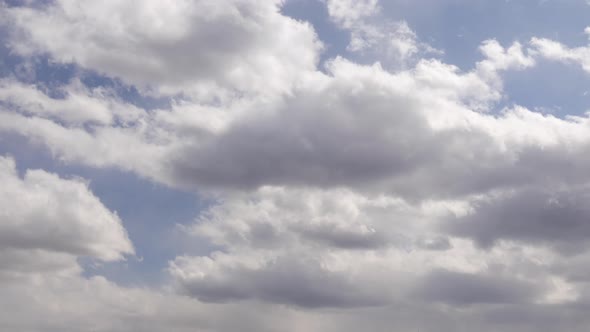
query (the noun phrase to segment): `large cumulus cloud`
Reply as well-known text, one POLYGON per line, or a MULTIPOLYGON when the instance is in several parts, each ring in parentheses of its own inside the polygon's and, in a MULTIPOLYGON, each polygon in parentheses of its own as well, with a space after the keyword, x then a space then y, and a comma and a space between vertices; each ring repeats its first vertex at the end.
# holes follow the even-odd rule
POLYGON ((3 16, 15 37, 10 47, 21 55, 49 53, 58 61, 65 63, 73 62, 82 66, 158 92, 173 93, 184 91, 200 92, 223 88, 236 89, 242 91, 289 90, 290 81, 299 71, 314 70, 320 46, 313 30, 308 24, 285 17, 279 13, 279 1, 256 1, 228 0, 212 2, 204 1, 180 1, 172 3, 165 1, 146 1, 127 2, 111 1, 98 3, 61 0, 33 7, 3 7, 3 16))
MULTIPOLYGON (((52 114, 58 121, 45 117, 27 117, 22 114, 27 104, 16 95, 17 89, 6 90, 10 103, 0 115, 4 120, 1 129, 16 132, 45 143, 60 159, 97 166, 116 166, 165 183, 181 187, 254 188, 267 184, 280 185, 348 186, 360 189, 378 189, 415 197, 471 194, 516 181, 520 174, 528 173, 531 166, 528 158, 548 144, 552 148, 564 141, 584 149, 586 118, 563 120, 537 114, 522 108, 508 109, 500 116, 481 113, 502 96, 497 74, 503 70, 531 65, 517 44, 506 50, 493 41, 484 45, 487 58, 479 63, 474 71, 462 73, 456 68, 434 60, 422 61, 412 70, 391 74, 378 65, 363 66, 338 58, 330 62, 328 74, 317 72, 306 77, 293 93, 270 99, 238 100, 228 105, 214 106, 178 102, 169 110, 141 112, 109 96, 87 91, 81 95, 99 105, 112 105, 121 111, 112 115, 117 126, 90 123, 63 125, 64 112, 52 114), (100 157, 85 153, 90 147, 102 150, 100 157), (528 132, 514 131, 526 127, 531 128, 528 132), (552 135, 542 135, 541 131, 550 131, 552 135)), ((45 111, 58 102, 40 94, 39 101, 45 111)), ((58 101, 65 107, 76 107, 78 101, 71 92, 67 99, 58 101)), ((554 159, 557 163, 566 151, 555 151, 554 159)))

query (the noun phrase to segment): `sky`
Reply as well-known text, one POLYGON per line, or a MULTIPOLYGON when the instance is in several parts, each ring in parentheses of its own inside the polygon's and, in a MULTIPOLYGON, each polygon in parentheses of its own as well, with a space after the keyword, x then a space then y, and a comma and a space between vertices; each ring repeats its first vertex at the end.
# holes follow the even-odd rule
POLYGON ((361 330, 391 332, 585 332, 590 324, 590 111, 590 2, 583 0, 127 0, 0 0, 0 330, 26 332, 129 332, 133 331, 210 332, 349 332, 361 330))

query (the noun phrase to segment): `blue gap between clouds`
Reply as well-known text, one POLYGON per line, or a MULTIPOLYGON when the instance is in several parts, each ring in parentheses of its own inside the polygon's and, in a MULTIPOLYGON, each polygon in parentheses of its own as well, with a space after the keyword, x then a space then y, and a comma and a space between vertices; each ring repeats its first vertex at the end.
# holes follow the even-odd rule
POLYGON ((521 71, 510 71, 503 74, 505 91, 509 98, 510 103, 523 106, 531 110, 553 115, 559 118, 564 118, 568 115, 583 115, 590 110, 590 74, 582 70, 581 66, 572 64, 565 64, 549 61, 538 61, 537 66, 521 71))

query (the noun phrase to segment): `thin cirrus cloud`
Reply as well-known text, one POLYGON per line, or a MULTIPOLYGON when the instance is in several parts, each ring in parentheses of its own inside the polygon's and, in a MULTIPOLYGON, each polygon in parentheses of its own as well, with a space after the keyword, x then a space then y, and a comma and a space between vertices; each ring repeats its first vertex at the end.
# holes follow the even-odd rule
MULTIPOLYGON (((484 37, 476 47, 453 49, 453 54, 479 54, 474 63, 448 63, 440 42, 414 28, 416 10, 438 19, 448 8, 473 13, 462 1, 442 1, 432 8, 404 2, 318 0, 325 17, 309 17, 293 9, 315 0, 259 1, 242 0, 165 2, 161 1, 99 2, 59 0, 53 1, 4 1, 0 6, 4 65, 18 63, 0 79, 0 144, 14 140, 19 153, 0 157, 0 329, 23 331, 353 331, 363 328, 373 331, 585 331, 588 322, 588 208, 590 118, 578 112, 552 115, 514 103, 505 75, 522 76, 553 61, 587 73, 587 47, 531 30, 525 40, 484 37), (109 190, 93 193, 92 181, 105 181, 95 174, 104 170, 174 192, 192 195, 199 208, 192 220, 178 220, 176 205, 162 206, 157 218, 145 218, 145 230, 171 230, 153 237, 153 250, 135 247, 130 238, 147 245, 107 202, 125 206, 125 196, 108 197, 109 190), (51 172, 17 156, 43 150, 55 164, 51 172), (349 37, 345 44, 331 49, 342 51, 327 58, 331 35, 318 30, 327 26, 349 37), (69 67, 51 81, 44 69, 69 67), (143 253, 166 248, 158 258, 142 260, 143 253), (150 285, 132 278, 149 272, 150 285), (75 174, 83 168, 85 179, 75 174)), ((136 215, 145 216, 135 199, 136 215)))

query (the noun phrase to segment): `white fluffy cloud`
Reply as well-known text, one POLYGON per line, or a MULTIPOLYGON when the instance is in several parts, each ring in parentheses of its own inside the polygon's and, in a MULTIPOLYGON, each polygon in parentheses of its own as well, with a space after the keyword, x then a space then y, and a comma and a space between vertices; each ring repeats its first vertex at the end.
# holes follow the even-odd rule
MULTIPOLYGON (((499 226, 497 233, 505 240, 492 248, 482 248, 455 236, 449 227, 468 232, 477 226, 478 219, 490 227, 496 225, 486 210, 480 211, 479 198, 472 201, 431 201, 416 205, 391 196, 367 196, 345 190, 319 190, 266 187, 252 193, 227 197, 209 210, 187 231, 199 241, 208 240, 219 246, 219 252, 197 257, 181 256, 171 263, 170 272, 176 280, 179 291, 207 302, 245 301, 254 299, 309 308, 320 307, 378 307, 396 303, 439 302, 444 304, 476 307, 481 304, 557 304, 575 300, 583 288, 567 281, 567 277, 553 268, 560 260, 558 255, 530 240, 499 226), (474 218, 469 224, 461 226, 465 218, 474 218)), ((529 218, 516 226, 524 232, 543 240, 546 221, 529 218)), ((576 232, 576 227, 562 229, 572 243, 583 245, 576 232)), ((520 210, 504 206, 508 213, 525 216, 520 210)), ((535 201, 536 197, 529 194, 526 199, 535 201)), ((566 217, 568 223, 580 220, 566 217)))
MULTIPOLYGON (((40 282, 46 278, 69 278, 83 272, 76 259, 86 257, 102 261, 119 261, 134 253, 134 249, 117 215, 109 210, 90 192, 86 183, 79 179, 64 179, 42 170, 27 170, 21 177, 18 173, 14 160, 8 157, 0 157, 0 179, 2 183, 0 190, 0 282, 7 293, 15 285, 40 282)), ((2 307, 9 304, 2 302, 2 307)))
POLYGON ((185 92, 212 93, 222 88, 261 92, 268 90, 288 92, 291 82, 303 71, 314 70, 320 45, 311 26, 279 14, 280 1, 247 1, 243 0, 203 1, 179 1, 172 3, 157 0, 128 2, 110 1, 102 2, 59 0, 32 8, 26 7, 3 8, 3 16, 14 36, 10 47, 19 54, 28 55, 48 52, 56 60, 65 63, 73 62, 82 66, 158 92, 168 93, 185 92))
MULTIPOLYGON (((590 46, 570 48, 557 41, 545 38, 538 38, 534 37, 530 42, 533 50, 540 56, 550 60, 566 63, 572 63, 580 65, 586 72, 590 72, 590 46)), ((585 33, 590 37, 590 27, 585 29, 585 33)))

